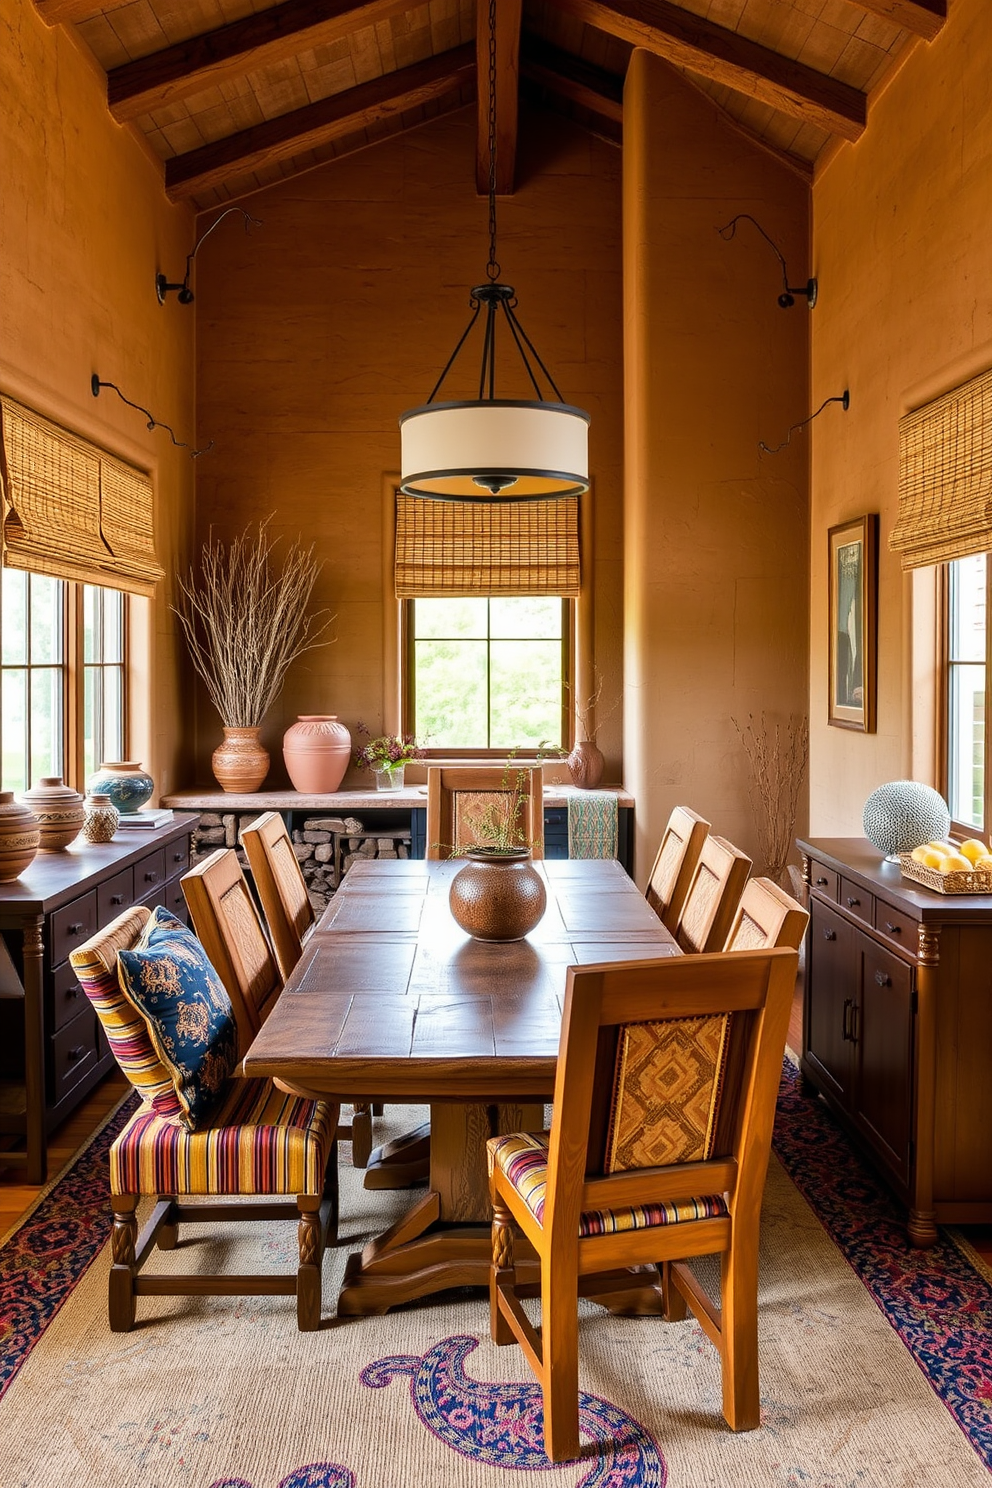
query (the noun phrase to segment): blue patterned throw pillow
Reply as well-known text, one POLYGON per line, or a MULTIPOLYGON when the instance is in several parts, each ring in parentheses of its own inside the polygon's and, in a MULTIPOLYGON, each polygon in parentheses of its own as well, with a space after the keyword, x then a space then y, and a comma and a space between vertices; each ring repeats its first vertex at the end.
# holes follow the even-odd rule
POLYGON ((145 1019, 155 1051, 172 1076, 175 1093, 181 1108, 179 1120, 192 1132, 218 1101, 238 1061, 238 1034, 230 998, 197 938, 165 908, 156 907, 134 948, 118 952, 118 976, 122 990, 145 1019))

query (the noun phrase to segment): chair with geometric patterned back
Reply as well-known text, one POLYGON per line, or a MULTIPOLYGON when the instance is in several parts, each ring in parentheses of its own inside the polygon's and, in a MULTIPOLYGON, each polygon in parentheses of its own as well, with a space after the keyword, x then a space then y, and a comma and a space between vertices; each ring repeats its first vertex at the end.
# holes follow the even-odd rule
POLYGON ((670 816, 650 875, 645 893, 649 903, 669 930, 675 931, 696 866, 702 846, 710 830, 710 823, 686 807, 675 806, 670 816))
POLYGON ((710 835, 703 842, 698 859, 674 933, 677 941, 683 952, 698 953, 721 950, 724 946, 751 867, 751 859, 723 837, 710 835))
POLYGON ((296 1295, 298 1328, 309 1331, 320 1326, 322 1252, 337 1226, 336 1104, 286 1095, 269 1080, 238 1077, 238 1033, 231 1002, 196 938, 167 911, 130 908, 70 955, 74 972, 96 1011, 119 1065, 143 1101, 110 1148, 109 1167, 114 1220, 108 1302, 111 1331, 127 1331, 134 1325, 137 1296, 296 1295), (143 1269, 154 1247, 175 1249, 180 1222, 223 1223, 290 1218, 297 1224, 299 1259, 293 1274, 148 1274, 143 1269), (156 1201, 139 1236, 135 1209, 143 1195, 156 1201))
POLYGON ((540 768, 522 767, 508 762, 504 765, 430 766, 427 772, 427 834, 426 855, 428 859, 446 859, 486 839, 475 824, 489 813, 516 815, 509 824, 512 839, 530 847, 532 859, 542 859, 544 854, 543 776, 540 768))
POLYGON ((799 951, 809 920, 809 913, 769 878, 760 877, 747 881, 733 922, 724 946, 726 951, 779 947, 787 947, 799 951))
POLYGON ((758 1230, 777 1091, 798 960, 795 950, 774 949, 569 968, 550 1133, 509 1135, 489 1139, 494 1254, 490 1276, 491 1334, 497 1345, 519 1342, 543 1389, 545 1452, 554 1461, 572 1460, 579 1452, 577 1295, 616 1290, 618 1282, 596 1274, 661 1262, 665 1313, 670 1322, 684 1317, 687 1303, 721 1354, 723 1414, 733 1431, 759 1426, 757 1327, 758 1230), (514 1224, 540 1260, 541 1326, 539 1333, 523 1309, 514 1264, 514 1224), (714 1254, 721 1256, 719 1309, 685 1264, 686 1258, 714 1254))
MULTIPOLYGON (((242 829, 241 835, 283 983, 287 980, 300 958, 304 944, 316 922, 304 877, 283 818, 279 812, 268 811, 242 829)), ((367 1103, 356 1103, 350 1128, 339 1124, 339 1138, 352 1141, 352 1166, 365 1168, 372 1150, 372 1117, 377 1108, 367 1103)))

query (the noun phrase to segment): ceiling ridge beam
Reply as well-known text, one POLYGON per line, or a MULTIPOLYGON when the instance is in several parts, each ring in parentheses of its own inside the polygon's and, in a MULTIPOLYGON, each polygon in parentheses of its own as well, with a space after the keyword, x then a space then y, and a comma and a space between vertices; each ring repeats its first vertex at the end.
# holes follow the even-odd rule
POLYGON ((407 9, 411 0, 368 0, 356 5, 353 0, 284 0, 278 4, 108 71, 108 103, 112 116, 119 122, 125 122, 283 58, 346 38, 355 30, 373 25, 407 9))
MULTIPOLYGON (((522 0, 500 0, 495 7, 495 105, 496 170, 495 193, 501 196, 511 195, 514 191, 518 126, 520 43, 522 0)), ((476 0, 477 104, 476 188, 479 195, 488 195, 490 170, 489 151, 489 69, 490 0, 476 0)))
POLYGON ((231 176, 251 171, 361 130, 371 124, 391 119, 406 110, 436 100, 475 81, 475 45, 470 42, 428 59, 171 158, 166 163, 166 191, 171 200, 188 199, 209 188, 220 186, 231 176))
POLYGON ((929 40, 933 40, 939 33, 946 21, 947 13, 946 0, 847 0, 852 4, 929 40))
POLYGON ((622 123, 623 78, 559 48, 533 32, 524 31, 521 43, 521 76, 615 123, 622 123))
POLYGON ((674 64, 755 99, 787 115, 815 125, 852 142, 859 139, 866 125, 867 101, 865 94, 845 83, 817 71, 663 0, 556 0, 560 9, 589 25, 660 56, 674 64))

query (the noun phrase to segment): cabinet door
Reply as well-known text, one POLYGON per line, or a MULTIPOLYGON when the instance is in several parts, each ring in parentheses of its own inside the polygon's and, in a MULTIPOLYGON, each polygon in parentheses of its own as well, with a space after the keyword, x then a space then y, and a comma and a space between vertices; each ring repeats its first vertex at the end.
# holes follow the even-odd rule
POLYGON ((850 1106, 854 1071, 852 1032, 856 994, 855 930, 846 920, 813 897, 810 902, 811 916, 809 968, 808 972, 804 1032, 805 1058, 819 1077, 823 1090, 850 1106))
POLYGON ((859 1004, 854 1028, 857 1050, 857 1079, 854 1104, 857 1123, 878 1154, 900 1182, 909 1183, 912 1123, 912 1086, 914 1025, 912 967, 864 936, 859 949, 861 967, 859 1004))

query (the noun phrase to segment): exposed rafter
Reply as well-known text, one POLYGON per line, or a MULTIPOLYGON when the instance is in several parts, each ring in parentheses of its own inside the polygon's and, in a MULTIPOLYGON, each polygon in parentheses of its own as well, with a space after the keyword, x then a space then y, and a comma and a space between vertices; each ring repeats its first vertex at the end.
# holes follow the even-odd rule
POLYGON ((107 7, 106 0, 35 0, 36 8, 43 20, 50 26, 61 24, 68 25, 83 22, 103 13, 107 7))
MULTIPOLYGON (((614 74, 578 58, 552 45, 533 33, 524 32, 521 45, 521 76, 617 125, 622 125, 622 106, 623 80, 614 74)), ((611 140, 616 138, 615 131, 610 131, 611 140)))
POLYGON ((848 0, 861 8, 930 40, 934 39, 946 21, 946 0, 848 0))
MULTIPOLYGON (((522 0, 498 0, 495 9, 496 68, 495 85, 496 114, 496 195, 511 195, 514 189, 518 122, 519 67, 522 0)), ((489 66, 490 0, 476 0, 476 23, 478 135, 476 175, 477 192, 485 196, 489 189, 489 66)))
POLYGON ((581 21, 659 55, 691 72, 752 97, 780 111, 855 142, 864 131, 867 111, 864 93, 663 0, 558 0, 559 7, 581 21))
POLYGON ((408 9, 411 0, 369 0, 357 5, 351 0, 285 0, 280 4, 111 70, 108 74, 108 100, 112 116, 120 122, 134 119, 165 105, 284 58, 343 39, 359 28, 370 26, 408 9))
POLYGON ((475 46, 471 42, 431 58, 170 159, 166 163, 166 191, 172 200, 185 199, 224 183, 233 176, 255 170, 361 130, 370 125, 460 90, 475 83, 475 46))

